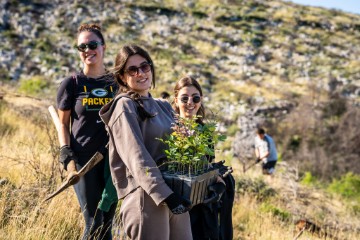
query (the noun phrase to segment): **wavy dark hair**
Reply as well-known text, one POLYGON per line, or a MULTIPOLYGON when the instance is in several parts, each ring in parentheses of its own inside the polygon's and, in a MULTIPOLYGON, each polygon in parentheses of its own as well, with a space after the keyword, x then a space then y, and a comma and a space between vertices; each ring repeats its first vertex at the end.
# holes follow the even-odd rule
MULTIPOLYGON (((203 94, 202 89, 200 85, 197 80, 190 76, 186 76, 182 78, 176 83, 176 84, 174 88, 174 97, 177 98, 180 90, 185 87, 194 86, 199 92, 201 97, 203 97, 203 94)), ((201 105, 196 115, 201 117, 197 119, 197 121, 198 123, 203 124, 203 121, 205 118, 206 117, 205 108, 202 102, 201 101, 201 105)), ((172 105, 172 106, 176 113, 180 113, 179 107, 176 105, 175 100, 173 100, 172 105)))
POLYGON ((152 88, 156 87, 155 86, 155 67, 153 62, 148 52, 144 49, 137 45, 133 44, 128 44, 130 45, 125 45, 121 47, 116 56, 115 61, 113 72, 116 83, 117 82, 119 89, 119 93, 127 93, 131 91, 131 90, 121 79, 125 72, 125 66, 129 58, 134 55, 139 55, 146 59, 149 64, 151 65, 152 79, 152 88))
POLYGON ((92 24, 84 23, 86 24, 81 24, 79 28, 78 27, 78 31, 77 38, 82 32, 86 32, 85 31, 94 33, 97 37, 99 37, 103 45, 105 45, 105 41, 103 35, 101 31, 101 27, 98 25, 94 23, 92 24))
POLYGON ((113 75, 114 75, 114 79, 118 85, 118 94, 126 93, 132 99, 136 102, 139 115, 142 120, 149 118, 156 116, 155 115, 146 111, 143 105, 140 94, 136 93, 123 82, 121 78, 124 76, 125 70, 125 66, 127 62, 130 57, 137 54, 141 56, 146 59, 146 61, 150 64, 151 68, 152 76, 152 88, 156 87, 155 86, 155 69, 154 64, 148 52, 144 49, 137 45, 133 44, 129 44, 121 47, 116 56, 115 61, 114 67, 112 71, 113 75))

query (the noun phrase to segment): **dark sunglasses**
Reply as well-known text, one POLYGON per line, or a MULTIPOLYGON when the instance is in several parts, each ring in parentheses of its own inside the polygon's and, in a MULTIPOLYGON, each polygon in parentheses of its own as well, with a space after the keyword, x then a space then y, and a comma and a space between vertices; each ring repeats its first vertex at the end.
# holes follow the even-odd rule
POLYGON ((123 71, 127 73, 131 76, 134 76, 139 74, 139 69, 144 73, 149 72, 151 69, 151 64, 149 63, 143 63, 142 65, 138 67, 132 66, 130 66, 127 70, 123 71))
POLYGON ((96 48, 100 45, 105 45, 101 42, 93 41, 90 41, 90 42, 86 44, 85 43, 79 44, 81 45, 77 45, 74 47, 78 49, 77 50, 81 52, 85 52, 87 48, 88 49, 93 50, 98 49, 96 48))
POLYGON ((189 99, 192 98, 193 103, 199 103, 201 101, 201 97, 199 96, 195 96, 191 97, 187 96, 182 96, 180 99, 181 102, 184 103, 188 103, 189 99))

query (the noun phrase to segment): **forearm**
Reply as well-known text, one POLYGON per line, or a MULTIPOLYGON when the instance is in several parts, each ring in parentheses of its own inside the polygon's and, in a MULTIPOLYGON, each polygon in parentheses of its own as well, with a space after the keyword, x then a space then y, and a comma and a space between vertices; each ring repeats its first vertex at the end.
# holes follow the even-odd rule
POLYGON ((70 123, 70 115, 71 111, 69 110, 64 111, 60 110, 58 110, 58 112, 60 124, 58 131, 58 135, 60 147, 65 145, 69 145, 70 147, 70 127, 69 129, 70 123))
POLYGON ((61 124, 60 127, 58 134, 59 141, 60 147, 65 145, 69 145, 70 147, 70 135, 68 127, 63 124, 61 124))
POLYGON ((255 154, 256 158, 260 158, 260 154, 258 149, 256 147, 255 150, 255 154))
POLYGON ((260 160, 267 158, 269 156, 269 152, 266 152, 265 154, 258 157, 260 160))
POLYGON ((263 158, 267 158, 269 156, 270 152, 267 152, 263 157, 263 158))
POLYGON ((60 147, 60 157, 59 161, 63 164, 65 170, 72 171, 70 172, 76 171, 76 167, 75 163, 77 162, 77 158, 70 146, 70 131, 69 133, 70 115, 71 111, 69 110, 62 110, 58 109, 59 121, 58 135, 60 147), (69 169, 68 167, 69 164, 69 169))

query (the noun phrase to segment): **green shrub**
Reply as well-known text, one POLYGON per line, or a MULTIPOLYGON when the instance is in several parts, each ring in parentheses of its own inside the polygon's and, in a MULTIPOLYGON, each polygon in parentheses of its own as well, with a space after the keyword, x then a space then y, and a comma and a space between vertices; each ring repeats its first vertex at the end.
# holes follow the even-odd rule
POLYGON ((311 174, 311 172, 305 172, 305 173, 301 181, 302 184, 309 186, 315 186, 319 184, 318 178, 317 180, 316 177, 311 174))
POLYGON ((232 146, 232 140, 230 139, 226 139, 226 140, 218 144, 218 145, 221 150, 222 151, 231 150, 232 146))
POLYGON ((9 73, 9 71, 4 68, 1 68, 0 71, 0 79, 3 81, 9 81, 11 79, 9 73))
POLYGON ((45 38, 43 38, 39 40, 36 43, 36 49, 38 49, 43 52, 49 52, 53 51, 54 46, 53 48, 52 44, 49 39, 45 38))
POLYGON ((6 40, 6 38, 9 38, 11 40, 18 40, 20 38, 18 34, 14 31, 10 30, 5 30, 7 31, 3 31, 2 34, 6 40))
POLYGON ((229 126, 227 130, 227 135, 230 136, 234 136, 239 129, 239 128, 237 124, 233 124, 229 126))
POLYGON ((357 204, 352 205, 351 208, 352 212, 356 215, 360 215, 360 197, 357 202, 357 204))
POLYGON ((301 144, 302 138, 302 137, 296 134, 292 136, 289 142, 288 148, 296 152, 299 148, 301 144))
POLYGON ((258 201, 263 201, 270 198, 271 197, 276 195, 276 191, 272 188, 268 187, 265 182, 261 179, 259 178, 255 179, 239 178, 240 179, 236 179, 236 184, 235 189, 237 193, 243 194, 247 193, 255 197, 258 201))
POLYGON ((24 79, 20 81, 19 91, 26 94, 32 95, 36 95, 40 93, 46 88, 50 85, 49 84, 43 77, 39 76, 35 76, 31 78, 24 80, 24 79))
POLYGON ((334 117, 334 116, 339 117, 343 115, 346 112, 347 108, 347 101, 345 98, 339 97, 335 97, 332 99, 330 99, 330 101, 326 103, 326 104, 323 108, 323 118, 327 118, 334 117))
POLYGON ((350 199, 360 198, 360 175, 352 174, 354 173, 350 172, 343 176, 338 180, 337 179, 333 180, 331 184, 328 186, 328 190, 335 193, 339 194, 344 197, 350 199))
POLYGON ((291 217, 291 214, 285 210, 283 210, 272 205, 268 203, 265 202, 261 204, 260 210, 264 212, 270 213, 274 216, 279 218, 282 221, 289 221, 291 217))

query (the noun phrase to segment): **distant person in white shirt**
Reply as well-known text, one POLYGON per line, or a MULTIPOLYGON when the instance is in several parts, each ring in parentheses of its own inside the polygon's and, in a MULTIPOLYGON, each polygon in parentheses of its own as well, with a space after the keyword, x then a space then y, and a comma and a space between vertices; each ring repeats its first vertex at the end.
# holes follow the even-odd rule
POLYGON ((277 160, 277 152, 274 140, 267 134, 263 128, 258 128, 257 131, 257 135, 255 138, 255 154, 257 158, 257 162, 263 161, 262 162, 262 164, 263 174, 267 175, 271 175, 274 173, 277 160))

